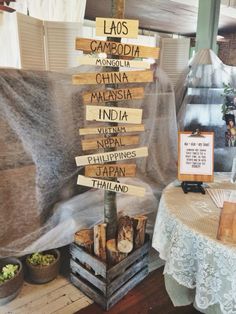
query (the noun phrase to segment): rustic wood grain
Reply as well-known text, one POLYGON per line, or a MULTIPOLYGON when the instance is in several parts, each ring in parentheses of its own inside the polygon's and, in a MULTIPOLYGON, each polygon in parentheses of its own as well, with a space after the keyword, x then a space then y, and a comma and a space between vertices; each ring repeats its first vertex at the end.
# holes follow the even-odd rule
POLYGON ((80 166, 90 164, 99 164, 116 161, 125 160, 129 160, 135 158, 144 157, 148 156, 148 148, 146 147, 140 147, 138 148, 125 150, 112 152, 88 155, 78 156, 75 158, 77 166, 80 166))
POLYGON ((107 225, 106 223, 102 223, 94 226, 94 254, 103 261, 106 262, 106 229, 107 225))
POLYGON ((133 88, 118 89, 108 90, 96 90, 92 92, 87 92, 83 94, 83 100, 84 104, 93 104, 106 102, 117 101, 131 100, 140 99, 144 98, 144 88, 142 87, 135 87, 133 88))
POLYGON ((134 71, 106 72, 102 72, 80 73, 72 76, 72 83, 75 85, 82 85, 87 84, 91 85, 108 84, 117 84, 140 83, 145 83, 152 82, 154 78, 153 75, 153 71, 149 70, 142 70, 138 71, 134 71))
POLYGON ((129 253, 132 251, 133 247, 133 240, 134 232, 132 219, 128 216, 121 216, 119 219, 118 223, 117 242, 117 247, 120 252, 125 253, 129 253))
POLYGON ((134 177, 136 174, 136 164, 127 164, 119 163, 121 164, 115 164, 97 165, 93 165, 85 166, 85 176, 90 177, 134 177))
POLYGON ((201 313, 194 309, 192 305, 178 307, 174 307, 174 306, 167 293, 165 287, 163 272, 163 266, 151 273, 140 283, 134 288, 121 300, 111 308, 108 312, 102 309, 98 304, 94 303, 82 309, 74 314, 108 314, 106 313, 113 314, 156 314, 196 314, 201 313))
POLYGON ((119 47, 126 47, 130 48, 128 53, 125 53, 124 49, 113 49, 112 52, 110 48, 107 48, 106 41, 90 39, 86 38, 76 38, 76 48, 77 50, 81 50, 84 52, 105 53, 120 56, 132 57, 145 58, 151 58, 158 59, 159 55, 159 48, 153 47, 142 46, 127 44, 118 43, 113 41, 110 42, 113 47, 117 47, 119 44, 119 47), (137 49, 139 49, 139 53, 137 53, 137 49))
POLYGON ((236 243, 236 203, 226 202, 224 202, 223 208, 222 208, 220 216, 219 225, 217 235, 217 239, 218 239, 226 243, 236 243))
POLYGON ((89 121, 113 122, 115 122, 129 124, 137 124, 141 123, 142 119, 142 114, 143 110, 141 109, 128 108, 118 107, 113 108, 106 106, 93 106, 87 105, 86 108, 86 120, 89 121))
POLYGON ((120 38, 136 38, 138 37, 138 33, 139 21, 137 20, 124 19, 106 18, 101 18, 97 17, 96 20, 96 36, 108 36, 120 38), (123 26, 121 25, 125 25, 125 27, 123 26))
POLYGON ((143 61, 130 60, 118 59, 101 58, 97 58, 85 55, 81 56, 78 56, 77 58, 79 65, 87 65, 102 66, 111 67, 130 68, 149 69, 150 67, 150 63, 143 61))
POLYGON ((82 135, 100 135, 109 134, 120 133, 137 132, 141 132, 145 130, 144 124, 140 124, 136 125, 128 125, 110 126, 93 127, 87 128, 80 128, 79 130, 79 134, 82 135))
POLYGON ((136 145, 139 144, 139 136, 126 136, 106 137, 102 138, 98 137, 93 139, 87 139, 81 140, 82 148, 83 151, 88 150, 112 148, 120 148, 126 146, 136 145))

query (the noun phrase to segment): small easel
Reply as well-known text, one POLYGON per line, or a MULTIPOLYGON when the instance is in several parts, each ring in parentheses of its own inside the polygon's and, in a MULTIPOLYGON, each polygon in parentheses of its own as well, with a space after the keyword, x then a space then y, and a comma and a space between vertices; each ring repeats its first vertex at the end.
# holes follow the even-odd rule
POLYGON ((182 181, 181 186, 184 193, 192 192, 205 194, 205 191, 202 185, 204 181, 205 182, 213 182, 213 174, 214 144, 213 132, 205 132, 201 133, 198 128, 195 132, 179 132, 178 141, 178 179, 182 181))

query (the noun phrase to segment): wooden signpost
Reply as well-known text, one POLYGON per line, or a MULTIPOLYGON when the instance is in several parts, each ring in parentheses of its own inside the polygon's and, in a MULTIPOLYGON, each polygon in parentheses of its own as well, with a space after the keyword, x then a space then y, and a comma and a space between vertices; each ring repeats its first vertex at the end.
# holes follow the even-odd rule
POLYGON ((107 190, 114 192, 116 192, 133 195, 142 197, 145 193, 145 189, 144 188, 131 185, 123 184, 116 182, 105 180, 98 179, 94 178, 88 178, 84 176, 80 175, 79 174, 77 184, 93 188, 95 188, 107 190))
POLYGON ((99 58, 95 58, 88 56, 79 56, 78 59, 79 64, 82 65, 90 65, 99 66, 114 67, 118 67, 123 68, 121 67, 129 68, 133 68, 146 69, 150 68, 150 63, 143 61, 127 60, 117 59, 99 58))
POLYGON ((124 44, 119 42, 98 40, 85 38, 76 38, 76 50, 82 50, 83 52, 99 54, 100 53, 105 53, 109 55, 113 55, 121 57, 144 58, 149 58, 158 59, 159 55, 159 48, 128 44, 124 44))
POLYGON ((107 36, 116 37, 121 38, 119 37, 126 38, 136 38, 138 37, 138 33, 139 21, 137 20, 120 19, 110 18, 96 18, 96 36, 107 36))
POLYGON ((86 139, 81 141, 82 145, 82 150, 102 149, 111 148, 121 148, 125 146, 136 145, 139 143, 139 136, 134 135, 132 136, 122 136, 108 137, 92 139, 86 139))
POLYGON ((128 125, 108 126, 95 127, 87 128, 80 128, 79 130, 79 134, 82 135, 108 135, 120 133, 139 132, 141 132, 145 130, 145 128, 143 124, 140 124, 136 125, 128 125))
POLYGON ((153 80, 153 73, 150 69, 145 71, 141 71, 113 72, 90 73, 83 73, 75 75, 73 75, 73 84, 79 85, 88 84, 97 84, 95 85, 102 84, 120 84, 133 83, 148 82, 152 82, 153 80))
POLYGON ((140 99, 144 98, 144 89, 141 87, 137 87, 133 88, 118 89, 102 90, 96 90, 92 92, 86 93, 83 94, 83 100, 84 104, 98 104, 106 102, 111 102, 116 101, 114 102, 120 101, 124 101, 140 99))
POLYGON ((116 163, 116 164, 95 165, 93 165, 85 166, 85 176, 90 177, 134 177, 136 174, 136 164, 123 164, 125 163, 120 164, 116 163))
POLYGON ((107 310, 119 300, 148 274, 148 261, 149 239, 145 233, 146 217, 142 216, 135 219, 125 216, 118 221, 117 216, 116 193, 138 196, 145 196, 145 188, 119 182, 118 177, 133 177, 136 173, 136 164, 122 163, 122 161, 148 156, 148 147, 143 147, 119 150, 128 145, 137 145, 139 141, 139 135, 119 136, 131 132, 141 132, 145 130, 142 121, 142 109, 134 108, 128 108, 124 105, 119 106, 117 102, 144 99, 144 87, 120 88, 119 84, 140 83, 148 83, 154 80, 153 72, 149 70, 137 71, 127 71, 119 72, 119 67, 147 69, 151 66, 143 60, 130 60, 130 58, 158 58, 159 48, 148 47, 121 43, 120 37, 136 37, 138 33, 138 22, 123 19, 124 9, 124 0, 112 0, 113 19, 97 18, 96 23, 96 31, 98 36, 110 36, 107 41, 95 40, 80 38, 76 38, 76 49, 96 54, 96 57, 84 56, 79 58, 80 63, 105 67, 105 71, 96 73, 81 73, 73 76, 73 84, 105 85, 105 89, 93 89, 83 94, 83 101, 86 106, 86 121, 97 121, 96 125, 79 129, 80 135, 100 135, 100 137, 86 138, 82 140, 82 147, 83 151, 96 149, 104 152, 92 154, 75 157, 77 166, 85 166, 85 176, 79 174, 77 184, 93 188, 104 190, 104 223, 94 227, 94 251, 95 257, 75 245, 71 245, 71 281, 83 291, 107 310), (97 58, 98 53, 107 53, 109 58, 97 58), (107 126, 99 125, 99 122, 108 122, 107 126), (131 252, 135 247, 136 251, 131 252), (123 59, 128 56, 128 60, 123 59))
POLYGON ((148 151, 147 147, 142 147, 138 148, 119 151, 115 151, 97 154, 79 156, 75 158, 77 166, 81 166, 91 164, 99 164, 109 162, 114 162, 124 160, 128 160, 136 158, 145 157, 149 156, 148 155, 148 151))
POLYGON ((115 122, 131 124, 136 124, 141 123, 142 119, 142 109, 125 108, 121 107, 117 107, 97 106, 93 106, 87 105, 86 108, 86 120, 89 121, 98 121, 111 122, 115 122))

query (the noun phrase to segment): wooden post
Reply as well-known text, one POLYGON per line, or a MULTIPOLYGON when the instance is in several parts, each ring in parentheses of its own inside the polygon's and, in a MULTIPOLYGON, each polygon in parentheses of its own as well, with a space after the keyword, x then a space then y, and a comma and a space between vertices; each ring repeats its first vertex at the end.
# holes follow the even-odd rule
POLYGON ((138 215, 133 218, 134 236, 134 249, 136 249, 140 247, 144 244, 145 240, 145 233, 146 229, 147 217, 146 216, 138 215))
POLYGON ((118 226, 117 245, 118 250, 123 253, 128 253, 132 251, 133 247, 133 224, 132 219, 128 216, 123 216, 119 218, 118 226))
MULTIPOLYGON (((107 222, 107 239, 111 239, 116 237, 117 227, 117 210, 116 197, 116 193, 111 191, 105 191, 104 194, 104 219, 106 224, 107 222)), ((112 17, 121 19, 124 18, 124 12, 125 0, 111 0, 112 6, 112 11, 111 13, 112 17)), ((113 41, 121 41, 121 39, 120 38, 108 37, 108 40, 113 41)), ((119 71, 119 68, 111 68, 107 67, 105 71, 119 71)), ((111 89, 117 88, 116 84, 109 84, 105 86, 108 88, 113 88, 111 89)), ((110 102, 106 104, 108 105, 106 106, 118 106, 117 102, 110 102)), ((118 124, 116 123, 110 123, 111 126, 115 126, 118 124)), ((105 151, 111 151, 116 149, 108 149, 105 151)), ((110 134, 107 136, 113 136, 117 134, 115 134, 110 134)), ((117 181, 115 177, 110 180, 117 181)), ((111 58, 113 58, 112 55, 111 58)))
POLYGON ((107 260, 109 265, 112 266, 118 263, 122 260, 128 255, 127 253, 123 253, 118 251, 116 243, 116 239, 111 239, 107 241, 107 260))
POLYGON ((99 257, 99 258, 105 262, 106 262, 106 224, 102 223, 94 226, 94 254, 99 257))

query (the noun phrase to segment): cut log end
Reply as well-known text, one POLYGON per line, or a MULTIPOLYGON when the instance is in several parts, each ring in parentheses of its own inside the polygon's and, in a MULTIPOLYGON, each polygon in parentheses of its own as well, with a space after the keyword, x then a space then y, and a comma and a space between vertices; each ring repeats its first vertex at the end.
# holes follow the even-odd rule
POLYGON ((133 243, 129 241, 125 240, 120 240, 117 246, 117 247, 120 252, 127 253, 131 252, 133 248, 133 243))

